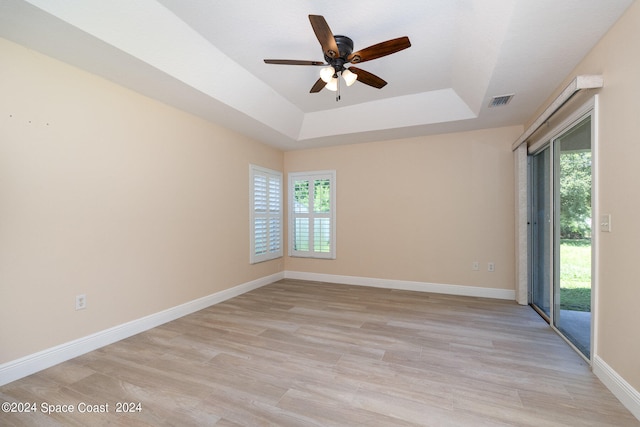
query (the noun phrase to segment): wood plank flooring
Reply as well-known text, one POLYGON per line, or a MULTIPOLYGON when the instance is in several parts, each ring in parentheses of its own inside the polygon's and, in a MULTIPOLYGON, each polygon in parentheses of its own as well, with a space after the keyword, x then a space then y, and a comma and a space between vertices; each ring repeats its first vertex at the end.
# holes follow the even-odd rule
POLYGON ((0 426, 90 425, 163 426, 211 425, 220 426, 523 426, 640 426, 640 422, 633 417, 591 372, 587 364, 531 309, 514 302, 290 280, 282 280, 1 387, 0 402, 31 402, 37 405, 37 413, 9 414, 0 412, 0 426), (74 405, 75 413, 42 414, 42 405, 74 405), (108 405, 109 413, 80 413, 85 404, 108 405), (116 402, 140 402, 130 413, 116 413, 116 402))

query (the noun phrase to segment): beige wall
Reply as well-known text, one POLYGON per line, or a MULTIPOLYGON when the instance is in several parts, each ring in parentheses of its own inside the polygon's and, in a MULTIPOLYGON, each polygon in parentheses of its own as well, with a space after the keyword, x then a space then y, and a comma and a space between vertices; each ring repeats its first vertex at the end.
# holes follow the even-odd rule
POLYGON ((97 77, 0 39, 0 218, 0 364, 243 283, 281 271, 282 260, 249 266, 249 162, 282 171, 283 153, 139 95, 97 77), (75 294, 86 293, 88 304, 87 310, 75 311, 75 294))
POLYGON ((5 40, 0 40, 0 93, 0 158, 0 364, 255 279, 288 270, 459 285, 513 289, 513 202, 511 142, 522 132, 517 127, 286 153, 275 150, 5 40), (329 262, 288 258, 249 266, 248 163, 283 170, 286 161, 288 171, 334 169, 338 171, 338 259, 329 262), (76 312, 73 299, 80 293, 87 294, 88 309, 76 312), (481 272, 470 271, 473 260, 482 262, 481 272), (496 263, 496 273, 485 272, 488 260, 496 263))
POLYGON ((351 276, 506 289, 514 290, 514 191, 512 143, 522 132, 522 127, 504 128, 310 150, 285 152, 286 172, 336 169, 337 179, 337 260, 318 260, 287 257, 285 263, 285 270, 351 276), (495 262, 496 271, 492 273, 486 271, 488 261, 495 262), (481 271, 471 271, 473 261, 481 261, 481 271))

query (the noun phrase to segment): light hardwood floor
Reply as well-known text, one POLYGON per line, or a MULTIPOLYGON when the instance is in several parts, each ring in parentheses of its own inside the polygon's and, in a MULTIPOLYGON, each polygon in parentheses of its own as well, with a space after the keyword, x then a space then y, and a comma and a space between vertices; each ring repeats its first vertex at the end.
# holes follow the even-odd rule
POLYGON ((591 372, 587 364, 529 307, 518 306, 514 302, 290 280, 282 280, 1 387, 0 402, 36 402, 39 411, 34 414, 0 414, 0 425, 119 425, 314 426, 640 426, 640 422, 629 413, 591 372), (41 403, 75 405, 73 414, 42 415, 41 403), (109 405, 109 414, 78 413, 82 403, 109 405), (140 402, 132 414, 115 413, 117 402, 140 402))

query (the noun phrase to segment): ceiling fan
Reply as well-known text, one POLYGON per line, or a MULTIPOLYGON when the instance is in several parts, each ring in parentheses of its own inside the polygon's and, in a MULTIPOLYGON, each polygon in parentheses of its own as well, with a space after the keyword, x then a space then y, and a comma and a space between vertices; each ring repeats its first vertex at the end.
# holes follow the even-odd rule
POLYGON ((389 55, 410 47, 411 45, 408 37, 402 37, 379 43, 353 53, 354 45, 352 39, 346 36, 333 34, 324 17, 320 15, 309 15, 309 20, 323 51, 325 62, 317 61, 274 59, 263 59, 266 64, 291 65, 324 66, 320 72, 320 77, 311 88, 310 93, 317 93, 325 87, 330 90, 339 92, 335 100, 340 100, 339 89, 339 74, 343 77, 347 86, 351 86, 356 80, 373 87, 379 89, 385 86, 387 82, 376 75, 354 66, 346 67, 347 63, 356 64, 389 55))

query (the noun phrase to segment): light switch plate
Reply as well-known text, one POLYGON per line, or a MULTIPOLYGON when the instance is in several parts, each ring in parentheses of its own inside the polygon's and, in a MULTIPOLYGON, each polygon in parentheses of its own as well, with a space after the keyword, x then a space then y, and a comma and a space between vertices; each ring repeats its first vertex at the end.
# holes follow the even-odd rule
POLYGON ((600 231, 603 232, 611 232, 611 216, 610 214, 600 215, 600 231))

